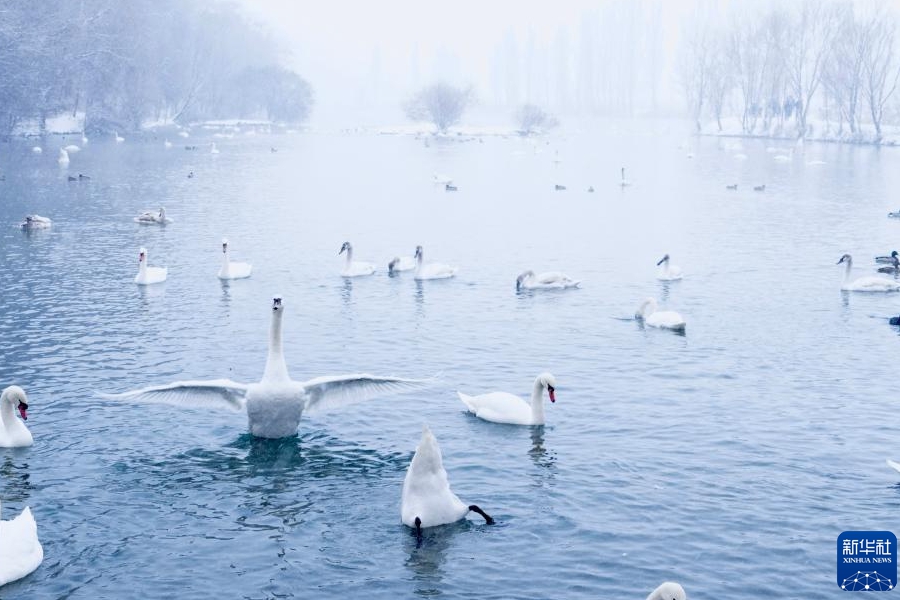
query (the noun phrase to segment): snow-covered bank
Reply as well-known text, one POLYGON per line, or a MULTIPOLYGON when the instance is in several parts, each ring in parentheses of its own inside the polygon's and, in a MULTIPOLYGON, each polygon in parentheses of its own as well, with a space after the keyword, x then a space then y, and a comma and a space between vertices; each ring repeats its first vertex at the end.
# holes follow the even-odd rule
MULTIPOLYGON (((804 137, 804 141, 869 145, 896 146, 900 141, 900 125, 882 125, 882 139, 878 139, 873 126, 866 126, 864 130, 852 134, 846 126, 839 132, 837 123, 830 123, 810 120, 807 125, 807 133, 804 137)), ((792 120, 781 123, 776 120, 771 123, 768 128, 764 128, 761 118, 752 134, 744 132, 739 118, 722 119, 722 130, 718 131, 718 125, 714 120, 704 124, 699 134, 704 136, 795 141, 799 138, 796 123, 792 120)))

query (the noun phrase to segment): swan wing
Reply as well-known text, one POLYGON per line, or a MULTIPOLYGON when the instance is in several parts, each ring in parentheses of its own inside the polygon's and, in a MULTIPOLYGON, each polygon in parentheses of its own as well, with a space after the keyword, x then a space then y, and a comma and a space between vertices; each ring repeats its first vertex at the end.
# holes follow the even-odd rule
POLYGON ((382 394, 407 392, 423 388, 430 384, 430 380, 419 380, 390 377, 384 377, 365 374, 353 374, 349 375, 319 377, 306 381, 302 385, 306 392, 305 411, 317 412, 327 410, 340 406, 364 401, 382 394))
POLYGON ((886 461, 887 465, 899 472, 900 472, 900 463, 897 462, 890 459, 886 459, 886 461))
POLYGON ((236 382, 226 379, 203 381, 180 381, 164 385, 152 386, 117 394, 100 394, 102 398, 131 400, 201 408, 229 408, 235 411, 242 411, 245 407, 245 398, 249 385, 236 382))

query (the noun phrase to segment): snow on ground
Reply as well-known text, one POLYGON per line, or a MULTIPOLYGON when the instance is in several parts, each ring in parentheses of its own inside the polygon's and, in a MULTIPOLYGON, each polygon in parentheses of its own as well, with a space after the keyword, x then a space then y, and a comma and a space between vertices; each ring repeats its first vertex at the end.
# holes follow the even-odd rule
MULTIPOLYGON (((704 123, 701 135, 728 137, 763 138, 794 140, 798 138, 795 121, 791 120, 786 121, 783 125, 776 120, 771 123, 768 129, 763 128, 763 120, 759 119, 753 133, 749 134, 743 131, 740 117, 722 119, 722 131, 719 131, 718 126, 715 120, 704 123)), ((837 122, 826 123, 825 121, 809 119, 807 126, 808 132, 804 139, 814 141, 865 144, 875 144, 875 130, 871 124, 862 124, 862 131, 852 135, 845 123, 843 132, 839 132, 837 122)), ((900 126, 883 124, 881 145, 897 145, 900 140, 900 126)))

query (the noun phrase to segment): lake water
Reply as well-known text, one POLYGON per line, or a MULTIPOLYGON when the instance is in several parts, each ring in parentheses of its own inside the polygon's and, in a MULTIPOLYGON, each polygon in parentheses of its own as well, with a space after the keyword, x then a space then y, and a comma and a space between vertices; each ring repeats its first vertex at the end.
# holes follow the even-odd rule
POLYGON ((46 555, 37 572, 0 590, 1 598, 405 598, 425 596, 496 598, 643 598, 664 579, 682 582, 690 598, 836 598, 835 543, 842 530, 900 530, 900 477, 883 462, 900 456, 895 365, 900 338, 886 318, 900 313, 900 294, 842 294, 840 255, 853 253, 856 275, 874 274, 873 256, 900 247, 900 221, 885 216, 900 205, 900 149, 806 144, 786 163, 774 161, 769 142, 686 138, 681 124, 597 122, 536 143, 510 138, 425 143, 408 135, 263 134, 216 138, 220 154, 209 154, 210 133, 198 130, 166 151, 161 139, 93 140, 62 170, 56 162, 60 138, 46 139, 42 156, 21 141, 0 146, 0 386, 18 383, 29 392, 33 448, 0 451, 0 495, 5 519, 31 505, 46 555), (100 400, 97 394, 183 379, 259 380, 264 366, 271 297, 285 297, 285 354, 294 379, 357 372, 441 378, 427 391, 383 398, 303 419, 296 439, 252 440, 242 414, 100 400), (454 491, 498 520, 492 527, 476 519, 428 531, 420 546, 399 520, 400 491, 424 422, 435 432, 454 491), (455 392, 511 391, 527 397, 537 373, 547 370, 557 376, 557 398, 542 429, 496 425, 467 416, 455 392), (338 249, 352 240, 356 258, 381 264, 422 244, 427 258, 459 266, 455 280, 415 283, 410 274, 343 280, 338 249), (685 316, 687 335, 642 329, 630 316, 648 295, 685 316), (525 270, 561 270, 584 282, 578 291, 516 294, 515 277, 525 270), (217 278, 221 237, 229 237, 233 258, 253 262, 253 278, 222 285, 217 278), (168 282, 144 288, 133 285, 139 246, 149 249, 150 265, 169 267, 168 282), (655 262, 666 252, 686 272, 682 282, 658 283, 655 262), (131 218, 163 205, 175 222, 165 228, 138 226, 131 218), (53 229, 26 234, 14 227, 28 212, 52 217, 53 229), (435 172, 452 176, 460 191, 450 194, 431 182, 435 172), (632 186, 617 186, 622 165, 632 186), (91 181, 67 182, 77 172, 91 175, 91 181))

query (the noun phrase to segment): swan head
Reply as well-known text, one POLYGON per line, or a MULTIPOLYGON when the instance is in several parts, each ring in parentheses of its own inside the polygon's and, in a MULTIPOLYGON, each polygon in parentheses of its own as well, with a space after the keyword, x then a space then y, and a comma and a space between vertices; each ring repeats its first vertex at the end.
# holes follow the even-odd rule
POLYGON ((345 241, 342 245, 340 251, 339 250, 339 255, 341 254, 345 251, 349 252, 348 253, 352 251, 352 247, 349 241, 345 241))
POLYGON ((142 263, 146 261, 147 257, 147 252, 146 248, 142 247, 139 250, 139 263, 142 263))
POLYGON ((841 264, 846 262, 847 264, 851 264, 852 262, 852 258, 850 254, 845 253, 839 260, 836 264, 841 264))
POLYGON ((670 255, 666 254, 657 262, 657 266, 659 266, 663 264, 663 263, 667 263, 670 259, 670 255))
POLYGON ((400 260, 400 258, 398 257, 394 257, 388 264, 388 271, 389 273, 393 273, 396 267, 400 260))
POLYGON ((273 303, 272 308, 273 312, 277 313, 282 310, 283 306, 283 301, 281 296, 275 296, 273 299, 273 303))
POLYGON ((159 212, 159 218, 161 219, 165 219, 166 213, 166 211, 164 207, 160 207, 159 212))
POLYGON ((546 388, 551 402, 556 403, 555 395, 556 381, 554 376, 548 372, 544 372, 538 376, 538 380, 543 388, 546 388))
POLYGON ((683 588, 680 584, 672 582, 664 582, 651 594, 650 598, 653 600, 686 600, 686 594, 683 588))
POLYGON ((423 255, 423 249, 421 245, 417 245, 419 246, 416 246, 414 258, 418 259, 419 257, 423 255))
POLYGON ((516 280, 516 287, 517 291, 520 289, 524 281, 528 278, 536 276, 532 270, 527 270, 518 276, 516 280))
POLYGON ((221 244, 222 242, 222 251, 223 253, 227 252, 228 243, 228 239, 227 238, 223 238, 221 244))
POLYGON ((20 386, 13 385, 4 389, 0 398, 4 399, 12 403, 17 408, 22 419, 27 421, 27 408, 28 410, 27 396, 25 392, 20 386))

